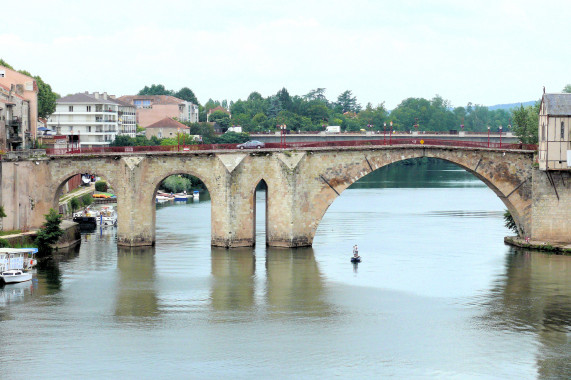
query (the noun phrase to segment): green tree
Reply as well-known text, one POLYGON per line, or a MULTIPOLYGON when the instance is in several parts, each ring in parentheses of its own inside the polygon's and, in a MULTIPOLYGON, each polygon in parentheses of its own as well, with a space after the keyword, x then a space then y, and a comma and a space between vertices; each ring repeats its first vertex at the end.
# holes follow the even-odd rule
POLYGON ((563 89, 562 92, 565 93, 571 93, 571 84, 567 84, 563 89))
POLYGON ((325 88, 318 88, 310 91, 310 92, 303 96, 303 98, 307 101, 319 101, 323 103, 327 106, 329 106, 329 102, 327 99, 325 95, 325 88))
POLYGON ((80 202, 78 198, 74 197, 70 199, 69 204, 70 209, 71 207, 72 212, 75 212, 80 206, 80 202))
POLYGON ((81 201, 84 206, 88 206, 92 204, 93 202, 93 198, 91 194, 85 194, 81 197, 81 201))
POLYGON ((160 84, 157 85, 153 84, 150 87, 146 86, 141 90, 139 91, 138 95, 173 95, 173 91, 171 90, 166 89, 164 85, 160 84))
POLYGON ((188 101, 196 105, 199 105, 198 99, 196 97, 194 93, 191 89, 187 87, 184 87, 174 94, 175 97, 188 101))
POLYGON ((60 215, 52 208, 49 212, 45 217, 46 221, 42 227, 38 230, 37 235, 35 242, 38 247, 38 255, 43 256, 48 255, 52 253, 52 245, 56 243, 63 234, 64 232, 60 227, 62 216, 60 215))
POLYGON ((346 90, 338 96, 336 105, 340 107, 342 113, 349 112, 355 112, 355 113, 360 111, 361 107, 357 102, 357 97, 353 96, 351 90, 346 90))
POLYGON ((290 95, 286 88, 284 86, 276 95, 276 96, 280 103, 280 108, 287 111, 292 111, 293 105, 293 103, 290 95))
POLYGON ((115 139, 115 140, 110 143, 110 146, 117 146, 115 147, 124 146, 135 146, 135 139, 127 135, 117 135, 115 139))
POLYGON ((220 136, 216 138, 216 143, 221 144, 237 144, 245 142, 249 140, 250 138, 248 134, 246 133, 227 132, 220 136))
POLYGON ((38 88, 38 117, 42 118, 46 118, 54 112, 56 108, 56 101, 58 97, 56 93, 52 91, 51 86, 43 81, 40 76, 35 76, 36 83, 38 88))
POLYGON ((540 103, 538 102, 533 106, 523 107, 523 105, 516 109, 512 110, 512 131, 520 140, 523 144, 538 144, 539 112, 540 103))
POLYGON ((223 129, 224 130, 228 129, 231 125, 231 123, 230 116, 226 113, 222 111, 218 110, 210 114, 209 121, 212 122, 219 124, 223 129))

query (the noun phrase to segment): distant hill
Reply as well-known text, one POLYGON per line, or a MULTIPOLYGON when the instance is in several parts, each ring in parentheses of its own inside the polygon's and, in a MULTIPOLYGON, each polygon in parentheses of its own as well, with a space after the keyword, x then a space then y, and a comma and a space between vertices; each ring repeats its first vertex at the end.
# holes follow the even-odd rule
POLYGON ((529 106, 533 106, 536 102, 537 101, 529 101, 525 102, 507 104, 500 104, 491 106, 487 106, 490 111, 498 109, 503 109, 508 111, 521 105, 525 107, 529 106))

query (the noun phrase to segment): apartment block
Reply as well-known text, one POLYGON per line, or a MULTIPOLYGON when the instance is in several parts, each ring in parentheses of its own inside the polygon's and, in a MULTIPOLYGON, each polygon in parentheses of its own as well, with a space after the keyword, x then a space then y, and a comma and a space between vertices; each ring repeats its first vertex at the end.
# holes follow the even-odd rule
POLYGON ((127 95, 118 98, 119 101, 125 102, 131 104, 136 107, 136 121, 138 125, 145 128, 150 125, 166 118, 175 118, 180 121, 185 122, 198 122, 198 106, 190 102, 168 95, 127 95))

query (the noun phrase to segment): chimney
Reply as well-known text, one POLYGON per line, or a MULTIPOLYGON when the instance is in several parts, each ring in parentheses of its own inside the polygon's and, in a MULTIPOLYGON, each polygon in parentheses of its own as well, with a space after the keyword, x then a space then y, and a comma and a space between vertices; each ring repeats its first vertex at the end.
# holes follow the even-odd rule
POLYGON ((107 100, 108 96, 106 92, 103 92, 102 94, 102 98, 105 100, 107 100))
POLYGON ((99 99, 99 92, 94 92, 93 94, 94 98, 99 99))

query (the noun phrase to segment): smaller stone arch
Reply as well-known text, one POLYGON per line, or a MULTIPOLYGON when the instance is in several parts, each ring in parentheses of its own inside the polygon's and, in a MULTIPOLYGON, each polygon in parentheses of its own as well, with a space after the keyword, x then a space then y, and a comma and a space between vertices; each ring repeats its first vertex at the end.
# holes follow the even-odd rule
POLYGON ((256 235, 257 205, 257 193, 256 195, 257 190, 260 186, 265 188, 265 193, 266 197, 265 202, 265 225, 266 245, 268 245, 269 238, 268 227, 269 217, 268 213, 269 207, 268 208, 269 202, 270 193, 268 184, 264 178, 259 179, 261 180, 254 181, 255 186, 252 192, 252 233, 254 245, 256 241, 256 235))

